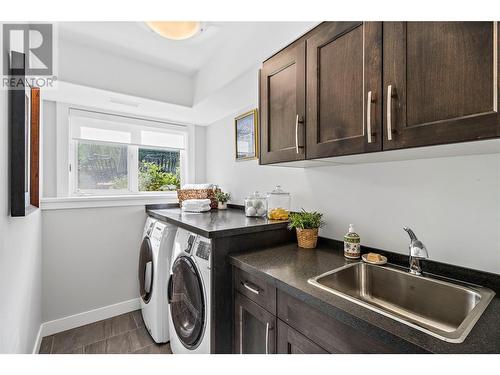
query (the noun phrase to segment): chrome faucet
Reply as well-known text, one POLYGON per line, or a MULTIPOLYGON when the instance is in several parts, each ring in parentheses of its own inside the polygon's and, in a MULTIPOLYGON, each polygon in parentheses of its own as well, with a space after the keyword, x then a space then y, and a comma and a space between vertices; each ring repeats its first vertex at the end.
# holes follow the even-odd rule
POLYGON ((427 250, 425 246, 422 242, 418 240, 414 232, 408 227, 402 227, 407 232, 409 236, 411 241, 409 247, 409 257, 410 255, 409 264, 409 273, 416 275, 421 275, 422 271, 420 265, 420 259, 428 259, 428 254, 427 250))

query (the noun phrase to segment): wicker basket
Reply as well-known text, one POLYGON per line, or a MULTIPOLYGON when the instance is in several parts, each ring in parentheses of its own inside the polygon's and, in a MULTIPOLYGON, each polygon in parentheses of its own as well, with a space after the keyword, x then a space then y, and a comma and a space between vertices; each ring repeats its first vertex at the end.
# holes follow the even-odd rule
POLYGON ((182 207, 182 201, 190 199, 210 199, 211 201, 210 208, 214 209, 218 207, 218 202, 215 196, 217 190, 213 189, 178 189, 177 194, 180 206, 182 207))
POLYGON ((306 229, 296 228, 297 238, 299 247, 307 249, 312 249, 316 247, 318 238, 318 228, 310 229, 306 229))

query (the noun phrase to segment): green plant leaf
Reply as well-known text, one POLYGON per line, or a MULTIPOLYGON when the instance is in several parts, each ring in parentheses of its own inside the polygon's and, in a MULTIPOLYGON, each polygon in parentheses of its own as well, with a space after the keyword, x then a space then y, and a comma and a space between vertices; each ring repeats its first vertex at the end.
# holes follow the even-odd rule
POLYGON ((304 229, 310 229, 321 228, 326 224, 322 218, 324 214, 317 212, 307 212, 303 208, 301 212, 294 212, 290 213, 289 220, 288 228, 291 229, 297 228, 304 229))
POLYGON ((161 169, 161 167, 154 163, 150 162, 142 162, 139 169, 139 191, 165 191, 174 190, 180 188, 180 174, 178 167, 175 174, 166 172, 161 169))
POLYGON ((226 193, 220 190, 218 190, 217 192, 216 190, 215 196, 218 202, 225 203, 229 201, 231 196, 230 197, 230 193, 226 193))

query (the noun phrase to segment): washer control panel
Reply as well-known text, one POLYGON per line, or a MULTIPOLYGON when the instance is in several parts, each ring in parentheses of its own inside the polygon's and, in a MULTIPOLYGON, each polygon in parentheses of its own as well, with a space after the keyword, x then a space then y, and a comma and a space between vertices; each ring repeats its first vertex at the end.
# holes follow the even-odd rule
POLYGON ((211 244, 208 242, 203 241, 199 241, 199 243, 195 255, 200 258, 208 261, 210 256, 211 248, 211 244))

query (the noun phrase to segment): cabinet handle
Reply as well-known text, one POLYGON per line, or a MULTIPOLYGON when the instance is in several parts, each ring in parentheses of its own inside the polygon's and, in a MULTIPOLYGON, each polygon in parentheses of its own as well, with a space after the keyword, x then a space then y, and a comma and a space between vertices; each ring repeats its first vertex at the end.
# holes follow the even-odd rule
POLYGON ((258 288, 251 286, 245 282, 241 282, 242 285, 248 290, 257 295, 259 295, 260 291, 258 288))
POLYGON ((303 123, 303 121, 299 115, 299 114, 296 115, 295 132, 296 151, 297 155, 298 154, 301 152, 298 150, 304 146, 299 146, 299 136, 298 131, 299 123, 303 123))
POLYGON ((265 341, 266 339, 265 348, 265 354, 269 354, 269 329, 270 325, 268 321, 266 324, 266 328, 265 341))
POLYGON ((388 85, 387 94, 387 138, 390 142, 392 139, 392 132, 393 134, 392 127, 392 104, 393 92, 392 85, 388 85))
POLYGON ((298 134, 298 132, 299 116, 297 113, 296 117, 295 132, 296 151, 297 154, 299 154, 298 134))
POLYGON ((244 340, 243 333, 243 308, 240 304, 239 311, 239 334, 240 334, 239 339, 239 354, 243 354, 243 338, 244 340))
POLYGON ((371 91, 368 92, 367 103, 367 141, 368 143, 372 143, 372 138, 371 119, 371 104, 375 101, 371 91))

